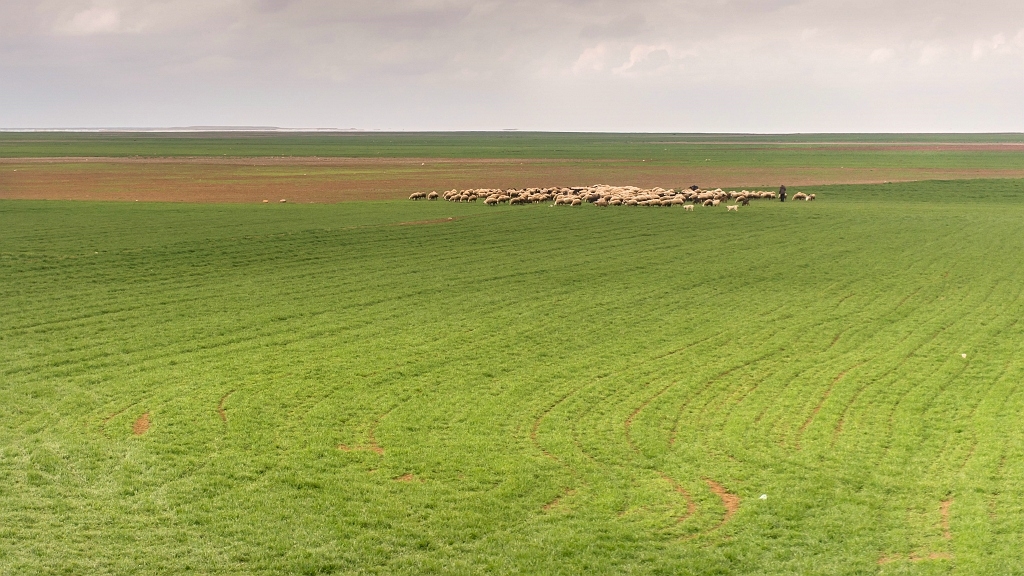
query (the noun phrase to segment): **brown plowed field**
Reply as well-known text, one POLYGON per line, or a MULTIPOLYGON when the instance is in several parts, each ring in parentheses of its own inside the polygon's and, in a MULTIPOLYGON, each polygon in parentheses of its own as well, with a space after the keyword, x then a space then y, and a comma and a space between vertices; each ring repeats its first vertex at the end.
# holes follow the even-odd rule
POLYGON ((705 187, 753 187, 770 189, 784 183, 790 186, 944 179, 1024 177, 1023 170, 975 170, 911 168, 878 169, 703 167, 677 167, 631 161, 579 160, 278 158, 136 158, 51 158, 43 159, 0 159, 0 199, 104 200, 190 202, 254 202, 287 200, 291 202, 333 202, 406 198, 411 192, 482 187, 498 188, 606 183, 627 185, 675 187, 695 183, 705 187))

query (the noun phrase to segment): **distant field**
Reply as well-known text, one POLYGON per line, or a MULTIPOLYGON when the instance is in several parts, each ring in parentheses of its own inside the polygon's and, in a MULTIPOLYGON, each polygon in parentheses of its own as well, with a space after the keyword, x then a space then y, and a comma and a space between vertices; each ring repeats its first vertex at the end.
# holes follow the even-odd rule
MULTIPOLYGON (((402 201, 304 205, 0 201, 0 573, 422 574, 427 573, 647 574, 1024 574, 1024 297, 1024 179, 809 187, 817 202, 757 202, 732 214, 719 209, 500 206, 402 201)), ((955 151, 961 169, 1015 170, 1024 166, 1017 153, 955 151)), ((940 168, 941 152, 904 152, 913 166, 940 168)), ((826 165, 841 156, 812 153, 826 165)))
POLYGON ((777 166, 805 165, 809 158, 817 166, 865 166, 873 168, 913 165, 928 167, 1004 167, 1008 160, 1017 168, 1024 168, 1021 152, 1024 147, 1024 134, 810 134, 778 135, 550 133, 514 132, 389 133, 385 132, 298 133, 30 133, 0 132, 0 157, 183 157, 208 156, 264 157, 268 156, 382 158, 478 158, 629 160, 695 165, 707 162, 745 166, 766 164, 777 166))
POLYGON ((457 188, 608 184, 673 187, 695 184, 707 187, 767 187, 989 178, 1024 178, 1024 135, 805 135, 777 136, 638 134, 491 133, 187 134, 108 134, 0 133, 0 199, 69 199, 210 202, 258 202, 283 198, 299 202, 329 202, 404 198, 413 192, 457 188))

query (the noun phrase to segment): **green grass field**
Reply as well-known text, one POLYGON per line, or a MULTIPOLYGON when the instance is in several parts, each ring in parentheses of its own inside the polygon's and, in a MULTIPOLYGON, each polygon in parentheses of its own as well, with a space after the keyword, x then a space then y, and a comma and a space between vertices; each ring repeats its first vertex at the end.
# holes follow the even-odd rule
POLYGON ((512 207, 399 201, 316 205, 215 205, 2 201, 0 212, 0 574, 147 574, 502 573, 545 574, 1024 574, 1024 297, 1024 180, 817 187, 818 202, 755 203, 735 214, 716 209, 512 207))
POLYGON ((32 133, 0 132, 0 158, 49 157, 160 157, 227 156, 231 157, 306 156, 373 158, 497 158, 607 160, 636 160, 676 166, 874 168, 1024 169, 1024 156, 1019 149, 994 150, 974 149, 973 144, 1024 144, 1024 134, 796 134, 792 135, 543 133, 525 132, 398 133, 376 132, 307 133, 293 134, 271 133, 32 133), (903 149, 907 146, 926 147, 940 144, 963 145, 934 149, 903 149))

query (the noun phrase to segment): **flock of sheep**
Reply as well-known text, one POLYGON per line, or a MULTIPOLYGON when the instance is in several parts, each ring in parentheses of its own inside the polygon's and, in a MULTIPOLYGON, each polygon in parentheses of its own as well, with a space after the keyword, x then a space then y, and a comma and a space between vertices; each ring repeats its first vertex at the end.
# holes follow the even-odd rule
MULTIPOLYGON (((417 192, 410 195, 411 200, 443 198, 452 202, 474 202, 479 199, 490 206, 505 203, 512 205, 553 201, 553 205, 579 206, 584 202, 592 203, 598 206, 657 206, 668 207, 683 204, 687 210, 693 210, 694 205, 715 206, 728 201, 735 201, 734 205, 728 206, 729 210, 738 210, 739 205, 747 205, 750 201, 760 199, 774 200, 778 198, 778 193, 767 191, 724 191, 720 188, 712 190, 703 190, 696 186, 679 190, 658 188, 646 189, 630 186, 594 185, 590 186, 513 189, 485 189, 451 190, 440 194, 436 192, 425 193, 417 192)), ((793 200, 813 201, 816 195, 793 194, 793 200)))

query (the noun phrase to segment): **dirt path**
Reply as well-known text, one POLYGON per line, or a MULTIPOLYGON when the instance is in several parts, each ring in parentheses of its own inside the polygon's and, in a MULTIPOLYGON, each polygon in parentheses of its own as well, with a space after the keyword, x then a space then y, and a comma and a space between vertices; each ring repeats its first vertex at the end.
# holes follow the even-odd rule
POLYGON ((412 192, 480 187, 498 188, 605 183, 671 187, 690 185, 774 189, 784 182, 790 187, 845 183, 876 183, 931 179, 1024 178, 1024 170, 1002 169, 750 167, 716 166, 675 166, 624 160, 565 160, 364 158, 72 158, 0 159, 0 199, 100 200, 235 203, 277 201, 329 203, 356 200, 403 199, 412 192))

